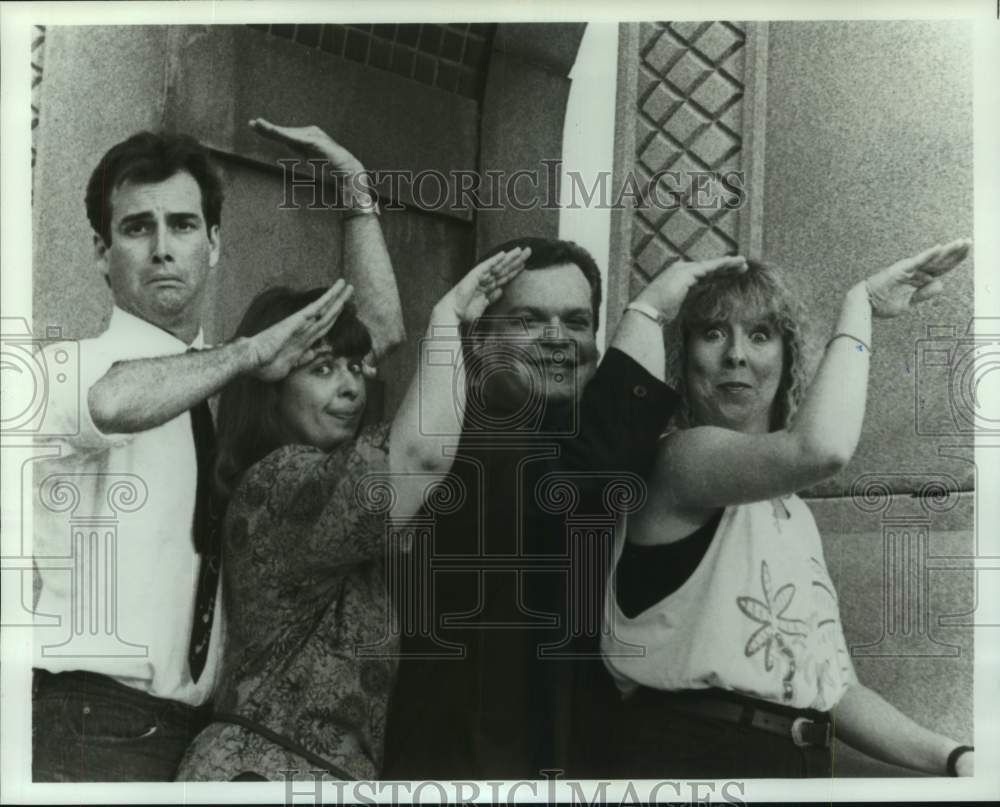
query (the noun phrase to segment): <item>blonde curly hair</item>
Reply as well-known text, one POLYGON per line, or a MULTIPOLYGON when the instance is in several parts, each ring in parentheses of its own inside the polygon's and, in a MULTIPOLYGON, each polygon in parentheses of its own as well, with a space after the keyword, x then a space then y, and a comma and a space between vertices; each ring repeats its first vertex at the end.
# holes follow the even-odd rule
POLYGON ((783 369, 772 412, 771 431, 780 430, 789 426, 808 386, 813 363, 806 327, 805 311, 774 268, 755 260, 747 260, 747 272, 737 274, 728 272, 710 275, 698 282, 688 294, 678 316, 667 330, 666 338, 667 358, 667 378, 678 392, 681 402, 671 424, 683 428, 698 425, 691 408, 686 380, 687 339, 694 329, 710 322, 718 322, 745 311, 752 311, 770 321, 781 334, 784 347, 783 369))

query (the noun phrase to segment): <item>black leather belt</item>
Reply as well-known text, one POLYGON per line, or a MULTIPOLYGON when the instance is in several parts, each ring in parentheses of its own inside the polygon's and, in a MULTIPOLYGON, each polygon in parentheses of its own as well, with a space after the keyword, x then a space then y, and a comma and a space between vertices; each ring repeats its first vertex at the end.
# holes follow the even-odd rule
MULTIPOLYGON (((797 746, 829 748, 832 739, 831 724, 827 713, 810 710, 798 710, 730 693, 722 694, 715 690, 696 691, 656 693, 668 703, 670 708, 689 714, 708 717, 753 728, 791 739, 797 746)), ((645 693, 652 691, 644 688, 645 693)))

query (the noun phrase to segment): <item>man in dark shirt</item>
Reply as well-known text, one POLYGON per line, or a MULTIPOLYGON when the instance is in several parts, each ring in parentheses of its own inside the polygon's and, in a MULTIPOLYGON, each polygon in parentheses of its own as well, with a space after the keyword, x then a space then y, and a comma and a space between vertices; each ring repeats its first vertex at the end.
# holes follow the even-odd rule
POLYGON ((616 696, 599 658, 599 633, 615 516, 643 493, 641 479, 653 461, 657 438, 675 408, 676 396, 664 382, 663 324, 675 316, 690 285, 706 272, 743 265, 740 257, 695 264, 674 264, 631 303, 599 367, 596 335, 601 292, 599 271, 591 256, 575 243, 522 237, 492 251, 526 246, 533 251, 524 271, 466 337, 468 412, 453 467, 462 504, 429 511, 434 525, 429 550, 416 552, 389 583, 401 614, 403 656, 387 729, 385 779, 490 779, 541 778, 543 769, 558 768, 572 775, 587 775, 598 761, 582 752, 601 738, 602 717, 616 696))

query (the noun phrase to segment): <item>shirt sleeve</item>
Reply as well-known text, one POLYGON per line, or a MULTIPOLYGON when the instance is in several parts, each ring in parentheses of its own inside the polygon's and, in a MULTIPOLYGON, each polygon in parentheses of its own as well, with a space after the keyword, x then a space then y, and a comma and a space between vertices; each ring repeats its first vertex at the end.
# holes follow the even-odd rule
POLYGON ((564 443, 561 464, 566 470, 585 471, 600 475, 628 472, 646 476, 652 468, 657 449, 657 440, 678 405, 678 396, 667 384, 658 380, 627 354, 615 348, 610 348, 584 392, 580 404, 578 434, 564 443))
POLYGON ((321 568, 332 568, 379 557, 386 547, 385 510, 367 497, 363 489, 366 481, 388 473, 389 423, 364 428, 356 439, 329 452, 307 446, 287 446, 274 452, 252 469, 236 495, 255 504, 257 499, 266 512, 265 521, 259 525, 273 536, 276 550, 291 567, 301 567, 303 573, 312 573, 321 568))
POLYGON ((48 344, 34 355, 37 371, 36 394, 41 393, 44 401, 36 434, 38 441, 60 444, 66 454, 98 452, 129 442, 134 435, 102 432, 92 420, 88 403, 88 392, 110 369, 114 363, 124 359, 106 340, 69 341, 48 344))

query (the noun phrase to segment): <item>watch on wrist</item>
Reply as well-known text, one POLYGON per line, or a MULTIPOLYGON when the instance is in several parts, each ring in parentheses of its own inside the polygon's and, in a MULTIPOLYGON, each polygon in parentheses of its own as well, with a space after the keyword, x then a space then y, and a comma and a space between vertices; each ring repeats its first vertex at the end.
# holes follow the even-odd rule
POLYGON ((650 304, 639 301, 632 301, 626 307, 626 311, 630 310, 640 314, 654 321, 661 329, 668 324, 667 318, 657 309, 650 304))

